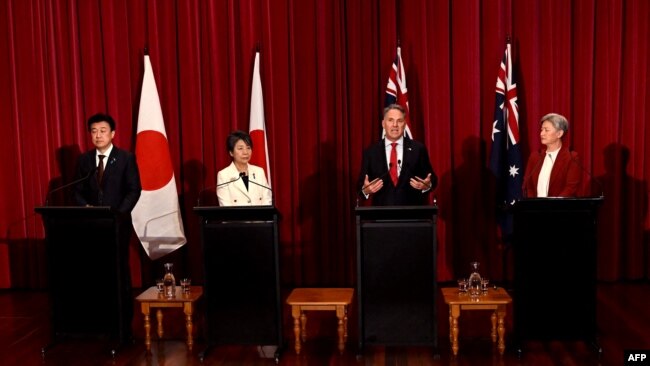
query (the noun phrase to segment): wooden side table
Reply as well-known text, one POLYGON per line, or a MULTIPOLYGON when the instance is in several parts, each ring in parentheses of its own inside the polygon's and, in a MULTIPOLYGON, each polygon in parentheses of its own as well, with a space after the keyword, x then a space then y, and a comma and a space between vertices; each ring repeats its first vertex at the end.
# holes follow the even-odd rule
POLYGON ((291 306, 292 314, 294 321, 295 347, 296 354, 300 354, 301 346, 301 341, 305 343, 306 337, 306 327, 307 317, 304 312, 309 310, 324 311, 335 311, 338 319, 338 348, 341 354, 344 352, 346 340, 348 336, 347 325, 347 307, 351 303, 355 289, 349 288, 296 288, 291 293, 285 302, 291 306))
POLYGON ((135 298, 141 305, 141 310, 144 316, 145 338, 146 349, 148 353, 151 351, 151 339, 150 308, 157 308, 156 314, 157 322, 157 333, 160 340, 163 336, 163 317, 162 308, 183 308, 185 315, 185 322, 187 333, 187 342, 188 350, 191 351, 193 346, 193 339, 192 335, 193 329, 193 322, 192 317, 195 302, 202 297, 203 291, 202 286, 191 286, 190 293, 183 293, 180 286, 176 286, 175 297, 170 299, 165 297, 163 293, 158 292, 158 288, 154 286, 146 290, 135 298))
POLYGON ((502 288, 494 289, 490 288, 487 293, 473 299, 467 294, 460 294, 457 287, 451 288, 441 288, 445 303, 449 305, 450 339, 452 349, 454 356, 458 354, 458 336, 459 332, 458 323, 458 319, 462 310, 494 310, 491 316, 492 328, 491 333, 492 341, 497 343, 497 332, 498 334, 498 346, 499 352, 502 356, 505 351, 505 343, 504 339, 505 333, 505 320, 507 305, 513 301, 508 293, 502 288))

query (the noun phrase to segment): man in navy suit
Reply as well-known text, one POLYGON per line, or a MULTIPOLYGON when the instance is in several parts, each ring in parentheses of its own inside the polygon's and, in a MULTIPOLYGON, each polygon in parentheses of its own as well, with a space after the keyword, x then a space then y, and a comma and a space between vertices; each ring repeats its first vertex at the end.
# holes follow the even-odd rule
MULTIPOLYGON (((134 154, 116 147, 112 142, 115 135, 115 123, 113 118, 106 114, 95 114, 89 118, 87 124, 90 135, 95 148, 79 156, 76 171, 76 179, 81 179, 75 187, 74 199, 79 206, 109 206, 116 214, 119 249, 119 289, 121 301, 121 308, 119 318, 122 325, 120 339, 125 342, 130 336, 133 313, 133 297, 131 291, 131 282, 129 258, 129 245, 133 230, 130 215, 140 196, 142 190, 139 172, 134 154)), ((89 238, 90 245, 93 239, 89 238)))
POLYGON ((404 136, 405 123, 405 110, 399 105, 393 104, 385 107, 382 123, 386 138, 364 150, 360 175, 358 181, 359 196, 363 199, 372 198, 373 205, 419 205, 426 204, 428 195, 437 185, 437 177, 431 166, 427 149, 423 144, 404 136))
POLYGON ((141 192, 141 186, 139 173, 134 154, 118 148, 112 144, 115 133, 115 122, 111 116, 104 114, 95 114, 88 119, 88 128, 92 141, 96 148, 81 155, 77 162, 76 179, 88 177, 75 186, 75 200, 78 205, 87 206, 109 206, 119 213, 129 215, 139 199, 141 192), (103 173, 100 182, 100 156, 103 164, 103 173))

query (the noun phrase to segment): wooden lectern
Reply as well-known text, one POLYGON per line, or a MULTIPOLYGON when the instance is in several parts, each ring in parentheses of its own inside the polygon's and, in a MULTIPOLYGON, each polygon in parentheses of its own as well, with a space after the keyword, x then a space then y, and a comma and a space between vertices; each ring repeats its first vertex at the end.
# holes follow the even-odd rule
POLYGON ((357 294, 359 313, 359 349, 363 350, 364 344, 395 345, 429 345, 437 348, 436 295, 437 291, 436 272, 436 228, 437 206, 374 206, 374 207, 356 207, 357 251, 357 294))
POLYGON ((271 345, 277 346, 276 361, 282 344, 281 309, 278 240, 278 213, 274 206, 249 206, 225 207, 212 206, 208 207, 195 207, 194 211, 201 217, 201 233, 205 272, 204 295, 206 302, 206 328, 208 347, 218 344, 236 344, 271 345))
POLYGON ((514 289, 513 294, 515 335, 518 340, 546 340, 555 339, 595 341, 596 333, 597 229, 597 211, 603 200, 599 198, 545 198, 527 199, 516 202, 514 206, 514 240, 513 244, 514 264, 514 289))
POLYGON ((128 239, 131 233, 130 220, 111 211, 110 207, 36 207, 35 211, 42 215, 45 227, 48 276, 48 287, 51 299, 52 323, 55 337, 66 336, 108 336, 123 343, 131 336, 131 317, 133 310, 133 301, 130 291, 128 264, 124 262, 128 256, 128 239))

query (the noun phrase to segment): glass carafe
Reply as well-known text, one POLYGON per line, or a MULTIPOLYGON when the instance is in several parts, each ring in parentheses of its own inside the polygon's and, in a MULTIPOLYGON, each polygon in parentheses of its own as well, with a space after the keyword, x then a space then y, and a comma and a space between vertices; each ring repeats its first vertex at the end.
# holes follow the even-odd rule
POLYGON ((175 295, 175 278, 173 274, 173 263, 165 263, 164 266, 165 270, 165 274, 163 278, 164 292, 165 297, 169 298, 173 298, 175 295))
POLYGON ((471 262, 470 265, 472 271, 468 281, 469 289, 470 296, 476 297, 480 295, 481 291, 481 277, 479 273, 479 269, 480 263, 478 262, 471 262))

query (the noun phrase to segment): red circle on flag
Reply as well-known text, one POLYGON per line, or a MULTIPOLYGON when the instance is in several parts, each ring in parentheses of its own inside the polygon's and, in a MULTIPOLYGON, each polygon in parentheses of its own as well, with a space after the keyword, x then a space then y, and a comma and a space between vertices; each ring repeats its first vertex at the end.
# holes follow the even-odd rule
POLYGON ((253 146, 254 153, 253 153, 249 162, 254 165, 261 167, 266 171, 266 153, 265 138, 264 131, 260 130, 254 130, 249 132, 253 146))
POLYGON ((167 140, 165 136, 158 131, 146 130, 137 134, 136 145, 136 154, 140 175, 143 190, 151 191, 159 189, 165 186, 173 178, 173 169, 167 140))

